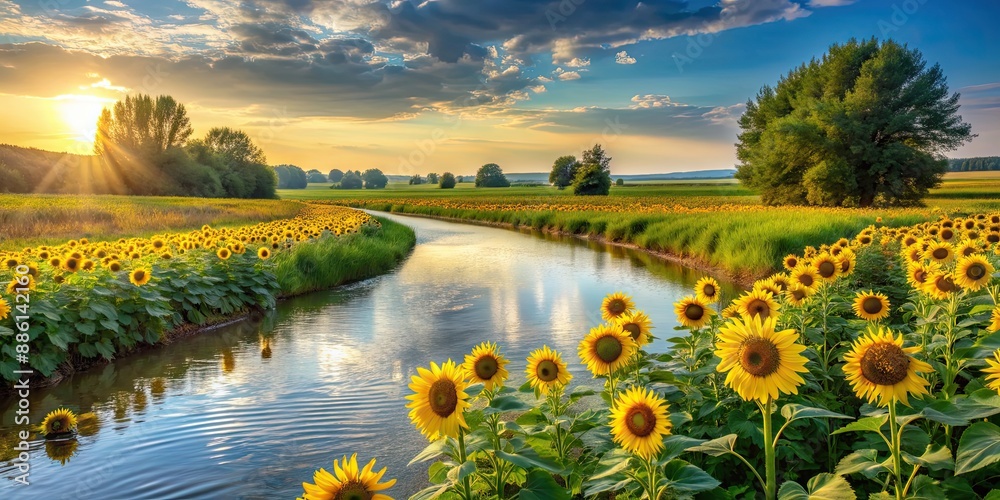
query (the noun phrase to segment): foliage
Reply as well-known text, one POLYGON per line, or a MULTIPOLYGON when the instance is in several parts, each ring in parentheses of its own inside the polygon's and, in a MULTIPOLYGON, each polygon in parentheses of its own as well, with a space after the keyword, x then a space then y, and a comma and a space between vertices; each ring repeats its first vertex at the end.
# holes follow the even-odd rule
POLYGON ((609 195, 611 184, 611 178, 609 172, 596 163, 585 163, 579 169, 573 181, 573 193, 576 195, 609 195))
POLYGON ((306 171, 308 183, 328 183, 328 177, 317 169, 312 169, 307 172, 306 171))
POLYGON ((451 189, 455 187, 456 183, 456 179, 454 175, 449 172, 444 172, 440 178, 439 187, 443 189, 451 189))
POLYGON ((427 179, 427 183, 432 184, 438 184, 439 182, 439 177, 437 173, 428 173, 426 179, 427 179))
POLYGON ((306 174, 301 168, 294 165, 275 165, 274 170, 278 180, 278 189, 303 189, 307 187, 308 181, 306 174))
POLYGON ((563 189, 572 184, 581 165, 577 160, 575 156, 570 155, 566 156, 562 156, 556 159, 549 175, 549 183, 553 185, 559 189, 563 189))
POLYGON ((1000 157, 996 156, 980 157, 969 158, 949 159, 949 171, 965 172, 968 171, 993 171, 1000 170, 1000 157))
POLYGON ((267 165, 264 153, 244 131, 223 127, 210 129, 204 139, 192 145, 201 151, 198 155, 202 162, 212 166, 221 182, 223 195, 232 198, 274 198, 277 181, 276 173, 267 165), (215 158, 206 158, 207 154, 215 158))
POLYGON ((408 184, 411 185, 419 185, 424 183, 425 182, 423 178, 418 174, 415 174, 409 179, 408 184))
POLYGON ((622 178, 618 178, 615 182, 615 186, 624 186, 624 181, 622 178))
POLYGON ((501 167, 493 162, 482 166, 477 172, 475 179, 475 187, 509 187, 510 183, 502 171, 501 167))
POLYGON ((939 155, 972 139, 971 128, 958 114, 958 93, 949 96, 945 78, 939 65, 927 68, 920 52, 891 41, 870 40, 831 46, 826 56, 789 72, 775 87, 764 86, 741 118, 737 156, 740 162, 736 176, 747 186, 761 191, 764 203, 836 206, 916 205, 939 182, 948 162, 939 155))
POLYGON ((334 183, 339 183, 342 179, 345 173, 338 169, 332 169, 328 175, 329 182, 334 183))
POLYGON ((356 172, 347 171, 338 185, 332 186, 338 189, 361 189, 363 186, 363 181, 361 175, 356 172))
POLYGON ((388 178, 383 174, 381 170, 375 168, 366 170, 362 176, 362 180, 364 181, 364 189, 383 189, 388 183, 388 178))

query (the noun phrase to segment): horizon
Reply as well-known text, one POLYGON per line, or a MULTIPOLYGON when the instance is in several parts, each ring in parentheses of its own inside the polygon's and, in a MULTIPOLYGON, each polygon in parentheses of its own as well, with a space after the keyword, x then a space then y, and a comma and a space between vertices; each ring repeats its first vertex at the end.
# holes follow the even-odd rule
POLYGON ((921 51, 928 65, 941 64, 951 92, 962 93, 960 113, 979 136, 946 157, 996 156, 1000 133, 1000 68, 982 66, 979 55, 1000 48, 1000 37, 988 24, 1000 11, 997 4, 949 4, 912 0, 877 5, 849 0, 684 2, 605 2, 573 0, 558 2, 481 2, 473 8, 454 0, 418 3, 258 0, 238 4, 212 0, 170 1, 155 5, 116 1, 60 0, 56 7, 21 1, 0 0, 0 106, 9 114, 0 124, 0 142, 52 151, 90 154, 99 110, 130 93, 170 94, 187 107, 197 138, 216 125, 246 130, 263 149, 270 165, 287 164, 320 171, 379 168, 389 176, 472 171, 484 163, 498 163, 507 174, 548 172, 555 158, 601 143, 613 159, 612 175, 660 174, 734 168, 737 121, 746 101, 796 67, 851 38, 891 38, 921 51))

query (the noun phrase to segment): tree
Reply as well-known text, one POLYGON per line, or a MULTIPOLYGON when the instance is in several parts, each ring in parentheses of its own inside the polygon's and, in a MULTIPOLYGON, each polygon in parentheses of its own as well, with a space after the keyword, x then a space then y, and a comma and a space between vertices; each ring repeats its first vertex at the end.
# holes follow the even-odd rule
POLYGON ((388 178, 382 173, 382 171, 376 168, 376 169, 367 169, 362 176, 365 189, 378 189, 385 188, 388 182, 388 178))
POLYGON ((266 165, 266 158, 261 148, 255 145, 249 135, 243 131, 226 127, 211 128, 200 142, 207 150, 220 158, 224 168, 218 171, 226 196, 237 198, 274 198, 277 181, 274 171, 266 165))
POLYGON ((345 173, 338 169, 332 169, 328 175, 329 182, 334 183, 339 183, 342 179, 345 173))
POLYGON ((454 175, 450 172, 446 172, 441 175, 439 187, 443 189, 450 189, 455 187, 456 183, 456 179, 454 175))
POLYGON ((328 180, 327 176, 318 170, 312 169, 307 172, 307 183, 326 183, 328 180))
POLYGON ((458 176, 457 175, 456 180, 457 183, 461 183, 466 182, 466 180, 464 176, 458 176))
POLYGON ((615 182, 615 186, 624 186, 624 181, 622 178, 618 178, 615 182))
POLYGON ((916 205, 939 182, 948 165, 941 153, 954 149, 976 136, 957 113, 959 94, 950 94, 941 68, 936 64, 928 68, 920 52, 890 40, 881 43, 874 38, 860 42, 853 39, 843 45, 832 45, 827 54, 788 73, 775 87, 764 86, 739 120, 741 131, 737 145, 738 170, 736 176, 746 187, 760 190, 762 199, 767 204, 804 204, 833 206, 916 205))
MULTIPOLYGON (((600 144, 595 144, 593 147, 587 150, 583 151, 581 164, 597 164, 604 170, 610 173, 610 163, 612 158, 607 156, 606 152, 602 148, 600 144)), ((574 179, 576 176, 574 173, 574 179)))
POLYGON ((427 174, 427 182, 431 184, 437 184, 439 181, 439 177, 437 173, 431 173, 427 174))
POLYGON ((424 181, 422 177, 418 174, 414 174, 409 180, 409 185, 418 185, 423 183, 424 181))
POLYGON ((577 161, 575 156, 569 155, 556 158, 549 176, 549 182, 554 185, 559 189, 563 189, 571 184, 581 164, 577 161))
POLYGON ((343 177, 340 182, 336 187, 339 189, 361 189, 363 185, 363 181, 360 175, 352 171, 348 171, 343 177))
POLYGON ((595 163, 585 163, 579 169, 573 183, 573 191, 574 195, 608 195, 610 191, 611 183, 610 173, 599 164, 595 163))
POLYGON ((477 172, 475 180, 475 187, 509 187, 510 183, 502 171, 501 167, 493 162, 482 166, 477 172))
POLYGON ((308 182, 306 173, 301 168, 294 165, 281 165, 273 167, 278 179, 278 188, 283 189, 302 189, 306 188, 308 182))

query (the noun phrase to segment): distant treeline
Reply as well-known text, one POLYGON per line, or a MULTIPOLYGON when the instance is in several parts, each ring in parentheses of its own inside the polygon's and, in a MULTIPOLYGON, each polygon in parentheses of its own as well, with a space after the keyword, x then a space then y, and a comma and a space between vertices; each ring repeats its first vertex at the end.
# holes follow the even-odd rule
POLYGON ((989 171, 1000 170, 1000 157, 996 156, 980 157, 953 159, 949 159, 949 171, 959 172, 978 171, 989 171))
POLYGON ((100 193, 105 194, 126 194, 126 190, 107 167, 100 162, 96 156, 53 152, 4 144, 0 144, 0 193, 55 193, 78 194, 100 193))

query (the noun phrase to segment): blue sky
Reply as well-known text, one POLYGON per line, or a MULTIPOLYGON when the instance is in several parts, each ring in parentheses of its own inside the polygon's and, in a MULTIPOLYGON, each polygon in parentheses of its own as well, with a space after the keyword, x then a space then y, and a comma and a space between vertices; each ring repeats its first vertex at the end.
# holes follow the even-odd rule
POLYGON ((999 2, 801 0, 636 1, 434 0, 430 1, 310 0, 17 1, 0 0, 0 108, 23 119, 1 121, 0 142, 75 152, 89 150, 94 120, 100 108, 130 93, 170 94, 187 105, 197 136, 218 125, 245 129, 262 145, 271 163, 293 163, 306 168, 381 168, 388 173, 473 172, 481 163, 496 162, 509 172, 546 171, 554 159, 600 141, 612 155, 615 173, 645 173, 733 167, 738 118, 747 99, 794 67, 824 53, 831 44, 854 38, 892 38, 920 50, 929 64, 941 64, 952 91, 962 92, 962 115, 980 137, 948 156, 996 155, 1000 137, 1000 37, 993 25, 1000 16, 999 2))

